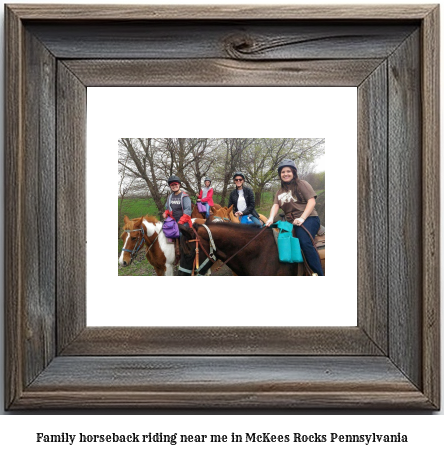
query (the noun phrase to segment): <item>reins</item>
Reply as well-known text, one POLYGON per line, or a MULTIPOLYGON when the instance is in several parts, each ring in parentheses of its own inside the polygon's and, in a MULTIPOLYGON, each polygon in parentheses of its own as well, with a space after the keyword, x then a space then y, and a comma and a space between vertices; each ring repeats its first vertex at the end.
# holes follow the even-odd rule
MULTIPOLYGON (((191 271, 191 275, 194 276, 195 271, 199 272, 206 264, 210 259, 213 263, 217 262, 213 253, 213 249, 216 250, 216 247, 212 238, 211 232, 206 225, 202 225, 206 229, 209 234, 210 255, 206 250, 202 244, 202 240, 192 225, 191 228, 196 235, 196 239, 191 239, 186 242, 196 242, 195 246, 196 246, 195 250, 196 254, 193 262, 193 266, 191 271), (207 258, 199 268, 199 242, 201 243, 201 247, 207 258)), ((185 272, 190 272, 184 269, 178 268, 185 272)))

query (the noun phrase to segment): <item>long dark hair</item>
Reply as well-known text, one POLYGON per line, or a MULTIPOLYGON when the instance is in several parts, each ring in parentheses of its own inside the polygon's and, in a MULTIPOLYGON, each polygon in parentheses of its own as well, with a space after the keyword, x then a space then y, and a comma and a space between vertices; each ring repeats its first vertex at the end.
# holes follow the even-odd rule
MULTIPOLYGON (((299 180, 297 172, 297 170, 292 167, 289 167, 293 173, 293 177, 291 181, 287 183, 285 183, 282 179, 280 175, 279 176, 281 180, 281 189, 283 189, 287 193, 290 189, 292 193, 292 195, 296 195, 298 200, 303 200, 303 197, 299 190, 299 180)), ((282 173, 282 170, 284 167, 281 170, 282 173)))

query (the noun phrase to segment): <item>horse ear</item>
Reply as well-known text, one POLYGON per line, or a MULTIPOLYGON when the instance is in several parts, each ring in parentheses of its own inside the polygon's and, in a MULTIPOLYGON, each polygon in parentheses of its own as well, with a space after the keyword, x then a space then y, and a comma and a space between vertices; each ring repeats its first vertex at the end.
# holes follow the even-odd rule
POLYGON ((231 205, 227 210, 227 214, 228 214, 233 211, 233 206, 235 205, 231 205))
POLYGON ((124 224, 127 224, 130 220, 126 214, 124 217, 124 224))
POLYGON ((214 207, 210 207, 210 211, 214 214, 216 213, 216 209, 214 207))
POLYGON ((136 222, 135 221, 135 226, 140 226, 142 223, 144 218, 143 216, 139 218, 138 218, 136 222))

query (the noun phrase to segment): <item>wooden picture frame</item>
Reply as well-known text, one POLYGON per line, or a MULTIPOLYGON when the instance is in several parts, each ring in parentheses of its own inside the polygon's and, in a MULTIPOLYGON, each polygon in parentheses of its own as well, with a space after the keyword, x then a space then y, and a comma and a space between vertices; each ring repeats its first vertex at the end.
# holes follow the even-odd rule
MULTIPOLYGON (((7 410, 55 408, 384 408, 437 410, 440 406, 439 303, 439 7, 435 5, 400 5, 240 7, 37 5, 6 5, 6 245, 6 405, 7 410), (86 86, 207 85, 358 86, 358 327, 268 328, 247 327, 193 328, 99 328, 85 326, 85 190, 86 86)), ((340 306, 340 297, 335 297, 330 305, 340 306)))

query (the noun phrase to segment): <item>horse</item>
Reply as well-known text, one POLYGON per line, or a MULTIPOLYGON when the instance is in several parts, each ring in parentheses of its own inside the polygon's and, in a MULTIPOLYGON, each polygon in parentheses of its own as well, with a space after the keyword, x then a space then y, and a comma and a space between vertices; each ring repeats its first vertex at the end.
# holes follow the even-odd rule
MULTIPOLYGON (((227 210, 227 214, 231 221, 235 223, 240 223, 239 217, 234 215, 233 211, 232 206, 229 208, 227 210), (231 208, 231 211, 230 209, 231 208)), ((264 224, 266 223, 268 219, 263 215, 258 213, 260 221, 264 224)))
MULTIPOLYGON (((197 204, 193 204, 192 207, 192 211, 191 218, 204 219, 205 221, 206 217, 206 212, 199 212, 197 206, 197 204)), ((210 215, 212 209, 219 209, 222 207, 218 204, 214 204, 214 206, 212 207, 210 207, 210 215)))
MULTIPOLYGON (((230 221, 234 223, 239 224, 239 218, 233 214, 233 206, 228 207, 230 208, 224 207, 218 210, 212 210, 212 215, 209 219, 210 221, 219 222, 225 222, 230 221)), ((325 228, 321 226, 317 235, 315 236, 314 241, 318 251, 320 257, 321 263, 322 268, 325 274, 325 228)), ((259 214, 261 220, 265 225, 267 218, 261 214, 259 214)), ((276 228, 274 228, 276 232, 280 231, 276 228)))
MULTIPOLYGON (((277 246, 271 228, 263 228, 253 225, 236 224, 228 222, 224 223, 207 222, 206 225, 195 225, 191 228, 179 226, 182 236, 180 240, 182 253, 181 260, 181 266, 185 269, 192 270, 195 257, 195 246, 196 232, 199 239, 199 264, 202 265, 207 258, 207 253, 215 259, 223 261, 230 259, 227 264, 234 273, 243 276, 281 276, 304 275, 303 267, 298 264, 283 263, 279 261, 277 246), (245 247, 242 251, 232 259, 229 258, 245 247), (215 245, 210 244, 210 233, 213 240, 215 245)), ((213 263, 210 259, 198 273, 203 275, 213 263)))
POLYGON ((121 236, 124 244, 119 260, 120 266, 126 266, 130 265, 133 259, 144 243, 146 247, 146 257, 149 263, 154 267, 155 271, 158 276, 173 276, 173 266, 175 262, 175 251, 174 244, 169 242, 162 230, 162 223, 152 216, 145 216, 130 220, 125 214, 124 221, 124 230, 121 236))
POLYGON ((192 209, 191 218, 197 218, 201 219, 201 218, 205 219, 206 214, 205 212, 203 213, 199 212, 198 209, 197 204, 195 205, 193 205, 192 209))

